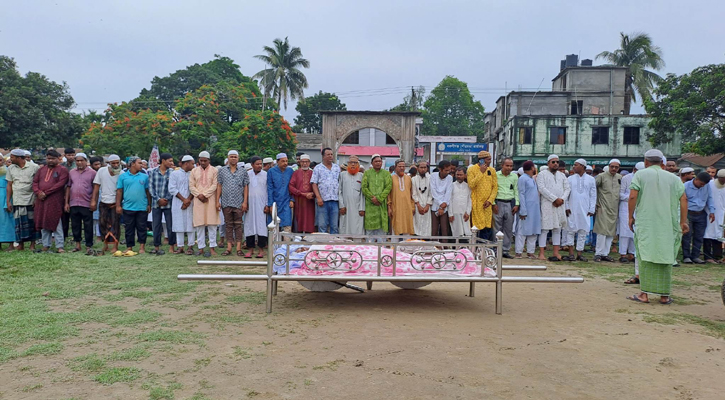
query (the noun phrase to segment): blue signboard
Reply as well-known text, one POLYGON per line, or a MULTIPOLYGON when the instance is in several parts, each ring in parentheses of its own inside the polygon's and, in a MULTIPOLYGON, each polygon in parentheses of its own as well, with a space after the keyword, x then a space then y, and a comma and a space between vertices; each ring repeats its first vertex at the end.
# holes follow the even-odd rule
POLYGON ((472 153, 476 154, 483 150, 487 150, 487 144, 483 143, 458 143, 442 142, 435 145, 438 152, 453 153, 472 153))

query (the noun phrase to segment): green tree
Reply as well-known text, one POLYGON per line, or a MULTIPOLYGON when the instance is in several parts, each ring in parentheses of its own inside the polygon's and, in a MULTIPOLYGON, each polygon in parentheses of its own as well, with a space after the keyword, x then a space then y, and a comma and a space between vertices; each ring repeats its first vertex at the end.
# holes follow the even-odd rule
POLYGON ((725 131, 725 64, 701 66, 690 73, 679 76, 672 74, 668 74, 665 79, 660 82, 655 92, 656 99, 646 100, 646 110, 652 117, 649 126, 657 132, 649 139, 655 145, 673 141, 673 132, 678 132, 682 135, 683 150, 700 154, 710 154, 725 152, 725 139, 723 135, 725 131))
POLYGON ((426 91, 424 86, 419 86, 417 89, 412 89, 410 94, 406 95, 402 103, 388 110, 389 111, 420 111, 424 108, 425 96, 426 91))
POLYGON ((649 68, 658 70, 664 67, 665 63, 662 58, 662 50, 657 46, 653 45, 650 36, 644 33, 636 32, 629 36, 620 31, 620 48, 612 52, 604 51, 597 55, 597 59, 602 58, 614 65, 628 68, 625 79, 625 90, 624 111, 626 115, 630 114, 631 102, 637 102, 636 91, 644 103, 649 99, 654 88, 662 79, 659 75, 646 69, 649 68))
POLYGON ((306 77, 300 68, 309 68, 310 64, 308 60, 304 58, 299 47, 290 47, 287 36, 283 41, 278 38, 273 41, 274 47, 266 46, 263 49, 265 54, 254 56, 265 63, 266 67, 253 76, 260 80, 259 84, 263 88, 265 99, 271 95, 276 98, 278 106, 284 105, 285 111, 287 108, 288 99, 304 98, 303 90, 309 86, 306 77))
POLYGON ((75 146, 83 130, 84 124, 81 116, 70 111, 75 104, 66 83, 59 84, 36 72, 28 72, 24 77, 20 74, 14 59, 6 56, 0 56, 0 148, 20 147, 28 149, 39 149, 51 146, 75 146))
POLYGON ((484 117, 485 111, 480 101, 476 101, 471 94, 466 83, 452 76, 446 76, 431 92, 430 96, 424 102, 422 134, 436 136, 477 136, 481 138, 484 133, 484 117))
POLYGON ((346 106, 334 93, 324 93, 321 91, 313 96, 309 96, 298 102, 295 109, 300 114, 294 119, 295 129, 300 129, 307 133, 322 133, 322 122, 319 111, 342 110, 347 110, 346 106))

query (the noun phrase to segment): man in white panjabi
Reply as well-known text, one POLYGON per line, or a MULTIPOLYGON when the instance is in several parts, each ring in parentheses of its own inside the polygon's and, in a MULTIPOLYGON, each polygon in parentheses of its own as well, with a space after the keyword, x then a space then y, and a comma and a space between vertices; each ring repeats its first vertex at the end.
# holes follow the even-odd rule
POLYGON ((365 198, 362 192, 362 184, 363 174, 360 170, 359 158, 355 154, 349 157, 347 170, 340 173, 339 180, 339 210, 340 214, 339 223, 339 234, 365 235, 364 223, 365 209, 365 198))
POLYGON ((428 162, 422 161, 418 164, 417 171, 417 175, 412 178, 412 196, 415 204, 414 225, 414 231, 416 236, 430 236, 432 223, 430 210, 433 203, 433 199, 430 188, 430 175, 428 172, 428 162))
POLYGON ((248 209, 244 223, 244 232, 248 253, 244 255, 247 258, 251 257, 256 244, 259 249, 256 256, 258 258, 263 258, 265 254, 265 249, 267 246, 268 233, 267 226, 267 215, 269 212, 267 205, 268 196, 267 187, 267 172, 263 170, 263 160, 259 157, 255 156, 250 159, 252 170, 248 172, 249 180, 248 203, 248 209))
POLYGON ((708 221, 704 235, 703 252, 705 258, 705 262, 710 263, 720 262, 723 257, 722 245, 723 231, 722 225, 725 217, 725 168, 716 172, 716 176, 709 182, 713 200, 713 204, 715 208, 715 218, 713 222, 708 221))
POLYGON ((619 262, 624 263, 633 262, 635 253, 634 238, 634 234, 630 228, 628 219, 629 215, 628 204, 630 193, 630 186, 635 174, 639 170, 644 169, 644 162, 638 162, 633 169, 632 173, 622 177, 619 194, 619 205, 617 230, 619 245, 619 251, 620 257, 619 262))
POLYGON ((577 159, 574 164, 574 174, 570 175, 568 179, 571 190, 567 200, 566 207, 568 229, 566 231, 568 236, 569 250, 569 256, 566 261, 588 261, 582 255, 586 240, 587 235, 590 229, 590 217, 594 215, 596 208, 596 186, 595 179, 586 173, 586 168, 587 162, 583 159, 577 159), (574 237, 576 233, 576 245, 577 257, 574 256, 574 237))
POLYGON ((183 254, 194 255, 193 247, 195 243, 195 232, 193 224, 193 196, 189 190, 189 179, 191 171, 194 167, 194 161, 193 157, 189 155, 184 155, 181 160, 181 168, 172 172, 169 178, 169 194, 173 196, 172 205, 172 222, 171 231, 176 234, 176 242, 178 247, 176 254, 183 254), (184 252, 184 238, 185 234, 187 238, 187 250, 184 252))
POLYGON ((193 204, 193 224, 196 230, 198 251, 197 255, 203 255, 209 257, 216 254, 215 249, 217 246, 217 231, 220 224, 220 214, 216 207, 217 199, 216 191, 218 182, 218 170, 210 165, 210 154, 206 151, 202 151, 199 155, 199 165, 191 171, 189 182, 189 190, 194 197, 193 204), (208 230, 210 252, 203 251, 206 247, 206 230, 208 230))
POLYGON ((570 193, 570 185, 565 175, 558 171, 558 165, 559 159, 557 155, 553 154, 547 158, 547 168, 538 174, 536 180, 540 196, 540 203, 542 223, 541 227, 542 229, 539 239, 539 260, 546 260, 544 253, 546 246, 548 232, 552 231, 552 242, 554 250, 553 256, 549 258, 549 261, 562 261, 559 253, 561 229, 567 225, 567 221, 564 204, 570 193))
POLYGON ((466 169, 460 166, 455 173, 456 181, 452 184, 451 199, 451 203, 448 208, 449 220, 453 238, 464 236, 471 236, 471 225, 470 218, 472 207, 471 191, 466 181, 466 169))

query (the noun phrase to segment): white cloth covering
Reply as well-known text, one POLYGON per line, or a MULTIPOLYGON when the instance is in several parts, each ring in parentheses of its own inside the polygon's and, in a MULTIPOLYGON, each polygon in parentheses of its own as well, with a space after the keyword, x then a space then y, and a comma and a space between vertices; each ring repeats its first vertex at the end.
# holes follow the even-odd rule
MULTIPOLYGON (((573 233, 580 230, 584 230, 588 232, 591 229, 590 224, 591 218, 588 214, 594 214, 596 207, 596 183, 594 178, 586 174, 581 175, 575 174, 567 178, 571 189, 566 206, 571 212, 568 218, 568 227, 567 231, 572 233, 571 237, 573 240, 573 233)), ((573 244, 568 241, 567 244, 573 244)))
POLYGON ((453 237, 467 236, 471 236, 471 223, 470 219, 472 208, 471 190, 465 181, 460 183, 456 181, 452 185, 451 200, 448 209, 448 214, 454 218, 451 224, 451 232, 453 237), (468 213, 469 219, 468 221, 464 221, 463 215, 468 213))
POLYGON ((182 168, 172 172, 169 178, 169 193, 173 196, 172 203, 172 232, 182 233, 185 232, 189 233, 194 231, 193 224, 193 201, 188 208, 181 210, 183 202, 175 194, 179 194, 185 198, 189 198, 189 178, 190 172, 185 172, 182 168))
POLYGON ((634 234, 629 227, 629 207, 628 202, 630 194, 630 186, 635 174, 634 173, 626 175, 622 178, 621 182, 619 198, 620 198, 618 216, 618 229, 617 231, 620 238, 620 243, 622 238, 634 238, 634 234))
MULTIPOLYGON (((430 175, 427 173, 425 177, 418 175, 412 178, 412 195, 413 201, 423 207, 434 204, 430 185, 430 175)), ((432 212, 432 208, 428 210, 425 214, 420 214, 417 207, 415 207, 414 220, 414 231, 417 236, 430 236, 432 229, 432 221, 431 216, 432 212)))
POLYGON ((264 209, 267 204, 268 199, 267 184, 267 172, 261 169, 260 172, 255 174, 253 171, 248 172, 249 180, 248 207, 248 211, 245 217, 244 226, 244 233, 245 237, 256 235, 266 237, 268 236, 267 225, 267 217, 264 213, 264 209))
POLYGON ((342 171, 339 177, 339 195, 338 193, 339 208, 346 208, 346 214, 339 217, 339 233, 344 234, 365 235, 364 222, 364 216, 359 216, 359 211, 365 211, 365 198, 362 193, 361 188, 363 173, 359 172, 354 175, 352 175, 346 171, 342 171))
POLYGON ((567 220, 565 210, 565 203, 558 207, 554 207, 553 202, 559 198, 564 200, 568 198, 570 193, 570 187, 569 182, 564 174, 557 171, 553 174, 547 170, 538 174, 536 180, 540 196, 540 204, 542 224, 542 230, 554 230, 558 231, 567 225, 567 220))
POLYGON ((718 188, 717 184, 717 178, 711 180, 709 183, 711 190, 713 201, 713 205, 715 208, 715 221, 710 223, 709 218, 704 237, 706 239, 719 239, 723 237, 723 229, 719 226, 723 224, 725 216, 725 187, 721 188, 718 188))

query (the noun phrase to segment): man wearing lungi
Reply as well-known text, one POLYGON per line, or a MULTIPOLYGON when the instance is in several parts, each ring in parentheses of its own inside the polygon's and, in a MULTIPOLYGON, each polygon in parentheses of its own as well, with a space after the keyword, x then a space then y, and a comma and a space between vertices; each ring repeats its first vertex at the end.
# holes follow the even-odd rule
POLYGON ((5 178, 7 182, 6 210, 13 213, 15 228, 15 240, 19 245, 17 249, 24 250, 24 242, 29 241, 31 250, 35 250, 35 241, 37 237, 34 220, 34 209, 35 195, 32 187, 34 177, 40 167, 36 164, 25 160, 25 151, 18 149, 13 149, 10 156, 11 164, 8 168, 5 178))

